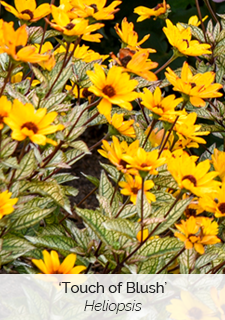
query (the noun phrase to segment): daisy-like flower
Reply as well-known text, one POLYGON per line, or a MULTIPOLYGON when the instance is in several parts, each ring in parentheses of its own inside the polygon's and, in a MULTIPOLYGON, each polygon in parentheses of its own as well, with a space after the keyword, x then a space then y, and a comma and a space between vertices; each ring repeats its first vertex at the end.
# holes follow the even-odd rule
POLYGON ((90 18, 94 19, 95 20, 110 20, 114 19, 114 14, 119 11, 119 8, 114 8, 119 5, 123 1, 113 1, 109 6, 105 7, 107 1, 105 0, 71 0, 70 3, 71 4, 73 8, 70 12, 71 17, 90 18))
POLYGON ((163 3, 158 4, 156 7, 152 8, 152 9, 147 7, 141 6, 137 7, 134 9, 134 13, 138 14, 139 16, 137 20, 137 22, 143 21, 143 20, 151 18, 153 16, 155 17, 154 20, 161 16, 165 17, 168 12, 168 11, 170 8, 169 4, 166 4, 166 0, 163 0, 163 3))
POLYGON ((191 216, 187 221, 181 220, 181 224, 175 224, 176 228, 181 232, 175 232, 173 235, 183 241, 186 249, 190 249, 194 248, 198 253, 203 254, 204 252, 204 245, 216 244, 222 241, 217 237, 218 231, 218 225, 216 221, 213 221, 209 218, 201 217, 200 219, 191 216))
POLYGON ((7 118, 4 118, 4 122, 13 130, 11 135, 14 140, 21 141, 28 137, 32 142, 40 145, 44 145, 48 143, 55 145, 57 145, 56 141, 53 140, 46 137, 46 135, 51 134, 64 129, 64 126, 61 124, 55 125, 51 125, 57 116, 57 112, 51 112, 47 114, 47 109, 41 108, 36 111, 33 105, 28 103, 28 104, 23 105, 20 101, 15 99, 11 110, 7 118))
POLYGON ((4 218, 3 217, 3 216, 8 215, 14 211, 14 207, 13 206, 17 203, 18 199, 19 198, 14 198, 10 199, 12 194, 12 193, 7 190, 3 191, 5 192, 0 193, 0 219, 4 218))
POLYGON ((24 1, 18 0, 14 0, 15 8, 4 1, 0 1, 1 5, 3 5, 7 11, 11 12, 11 13, 19 19, 28 22, 35 22, 46 16, 51 13, 50 5, 47 3, 41 4, 38 8, 35 0, 22 0, 24 1))
MULTIPOLYGON (((119 182, 119 186, 122 188, 120 192, 121 192, 121 194, 128 196, 130 196, 130 201, 134 204, 136 204, 137 197, 138 191, 142 189, 142 178, 138 175, 137 175, 134 177, 128 174, 125 174, 125 177, 126 181, 121 181, 119 182)), ((155 195, 148 191, 149 190, 152 188, 153 188, 154 184, 152 180, 147 180, 145 181, 144 182, 144 193, 149 203, 153 201, 156 201, 155 195)))
POLYGON ((15 31, 13 27, 13 23, 4 22, 0 19, 0 29, 1 27, 0 36, 0 53, 5 52, 12 57, 14 61, 20 61, 33 63, 37 63, 48 60, 48 56, 44 55, 38 54, 35 46, 31 45, 27 45, 28 38, 28 34, 26 29, 26 25, 22 26, 15 31))
POLYGON ((6 96, 2 96, 0 99, 0 130, 2 130, 4 126, 4 120, 9 114, 11 110, 12 106, 12 105, 11 101, 8 100, 6 96))
POLYGON ((156 75, 152 72, 149 70, 156 68, 159 64, 148 59, 149 53, 145 51, 140 51, 135 53, 135 52, 128 49, 120 49, 119 57, 120 55, 121 57, 121 52, 125 50, 129 51, 132 53, 130 55, 128 54, 123 57, 124 58, 118 59, 115 55, 111 55, 116 62, 123 67, 123 70, 132 73, 139 75, 139 76, 144 78, 149 81, 155 81, 158 79, 156 75))
MULTIPOLYGON (((138 41, 138 36, 137 32, 134 31, 134 25, 132 22, 128 22, 126 16, 122 21, 120 30, 118 22, 115 26, 115 28, 116 32, 121 39, 123 44, 123 47, 128 47, 131 49, 138 50, 140 45, 144 43, 150 36, 150 34, 146 35, 142 40, 138 41)), ((154 49, 148 49, 148 52, 151 53, 156 52, 154 49)))
POLYGON ((174 73, 170 67, 166 68, 167 72, 165 73, 166 77, 170 83, 174 86, 172 90, 182 92, 184 99, 188 99, 193 106, 198 107, 205 107, 205 101, 204 99, 220 97, 224 94, 218 92, 223 86, 217 83, 213 83, 215 79, 215 72, 207 72, 203 74, 199 74, 193 75, 189 67, 187 62, 184 62, 181 73, 181 78, 174 73))
POLYGON ((99 29, 104 26, 104 24, 98 23, 97 23, 90 25, 89 24, 88 20, 81 18, 76 18, 72 20, 70 19, 68 15, 65 11, 63 6, 57 7, 53 5, 51 5, 51 10, 53 18, 53 21, 51 22, 47 20, 51 26, 53 28, 63 33, 67 40, 71 42, 75 40, 73 39, 81 36, 83 40, 99 42, 102 35, 98 34, 91 35, 91 32, 93 32, 99 29))
POLYGON ((198 196, 202 196, 206 193, 208 193, 216 191, 218 187, 221 183, 218 181, 213 180, 219 173, 214 171, 209 172, 210 166, 210 161, 206 160, 196 164, 196 157, 190 156, 186 153, 182 153, 180 156, 168 158, 167 161, 168 165, 167 166, 169 171, 177 182, 180 189, 184 189, 188 190, 194 194, 198 196))
POLYGON ((156 169, 165 163, 165 158, 158 158, 159 154, 159 150, 155 150, 148 152, 146 152, 143 148, 139 147, 134 155, 130 155, 126 154, 122 155, 122 159, 128 163, 127 167, 129 168, 133 168, 139 171, 140 172, 144 172, 142 171, 148 172, 151 174, 158 174, 158 172, 156 169))
POLYGON ((132 143, 128 146, 127 142, 122 140, 121 144, 116 136, 112 136, 113 142, 110 144, 105 140, 102 141, 103 145, 101 150, 100 148, 98 151, 103 157, 108 158, 111 163, 117 167, 117 169, 123 173, 130 173, 134 175, 137 174, 137 170, 133 169, 128 169, 127 166, 127 162, 122 159, 122 155, 126 153, 127 154, 131 155, 135 154, 139 146, 139 141, 137 140, 132 143))
MULTIPOLYGON (((41 54, 47 54, 48 58, 48 60, 37 63, 45 70, 51 71, 55 65, 56 63, 54 56, 54 49, 52 43, 48 41, 43 44, 40 51, 41 54)), ((39 51, 40 46, 39 44, 35 44, 35 45, 37 49, 37 54, 39 51)))
POLYGON ((216 313, 212 310, 195 296, 194 296, 190 293, 187 291, 181 291, 181 298, 179 299, 174 299, 170 300, 171 304, 166 307, 167 311, 171 312, 170 318, 176 320, 192 320, 196 319, 201 320, 219 320, 219 318, 213 315, 216 313))
POLYGON ((142 100, 142 103, 145 107, 153 112, 155 118, 158 119, 167 121, 170 120, 169 122, 173 122, 178 115, 184 114, 184 111, 175 111, 175 108, 184 100, 181 98, 176 99, 176 95, 170 95, 164 98, 161 91, 159 87, 157 87, 153 93, 149 90, 146 88, 143 89, 144 93, 141 93, 140 96, 142 100))
POLYGON ((205 195, 203 195, 203 197, 199 199, 199 205, 205 210, 214 214, 216 218, 225 217, 225 182, 223 182, 221 188, 218 188, 216 192, 205 195))
POLYGON ((212 162, 215 169, 219 174, 220 179, 223 181, 225 180, 225 152, 219 150, 215 148, 212 157, 212 162))
POLYGON ((134 138, 136 137, 134 128, 133 127, 134 120, 132 119, 133 120, 124 121, 123 116, 123 114, 118 114, 114 113, 112 117, 110 115, 106 115, 107 120, 110 125, 111 127, 112 125, 112 130, 114 134, 118 133, 129 137, 134 138), (114 132, 115 130, 116 132, 114 132))
POLYGON ((75 266, 76 258, 76 254, 71 253, 64 259, 62 263, 60 263, 59 257, 57 252, 53 250, 49 253, 47 250, 43 250, 45 251, 42 251, 43 259, 32 259, 32 263, 44 274, 79 274, 86 269, 86 267, 81 265, 77 266, 75 266))
POLYGON ((106 115, 111 113, 112 104, 118 105, 122 108, 129 110, 132 110, 132 104, 129 102, 138 98, 139 94, 133 91, 138 84, 138 80, 130 80, 130 76, 126 73, 123 73, 121 67, 114 66, 111 68, 106 77, 104 70, 99 64, 94 64, 94 72, 89 70, 88 69, 87 74, 94 85, 88 88, 89 91, 102 98, 98 106, 98 110, 101 114, 106 115))
POLYGON ((189 114, 185 117, 181 118, 179 122, 175 125, 174 129, 178 135, 179 136, 179 140, 186 140, 187 143, 186 146, 191 147, 197 148, 200 146, 197 144, 204 144, 207 142, 202 138, 199 136, 207 135, 211 132, 207 131, 203 132, 199 131, 201 127, 201 125, 195 125, 196 120, 197 118, 197 114, 193 112, 189 114))
POLYGON ((168 18, 166 21, 167 27, 164 27, 163 30, 170 44, 172 45, 176 52, 178 51, 180 55, 194 56, 198 56, 204 54, 209 54, 213 53, 209 50, 211 47, 209 44, 203 43, 198 42, 200 41, 195 40, 191 40, 192 36, 190 27, 189 27, 185 29, 181 29, 178 27, 172 24, 172 23, 168 18))

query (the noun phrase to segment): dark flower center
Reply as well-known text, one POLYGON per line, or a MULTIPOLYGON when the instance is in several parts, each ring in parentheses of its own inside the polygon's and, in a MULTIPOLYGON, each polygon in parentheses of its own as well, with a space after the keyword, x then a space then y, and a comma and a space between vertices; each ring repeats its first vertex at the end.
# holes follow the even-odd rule
POLYGON ((75 24, 71 23, 68 24, 64 27, 68 30, 70 30, 74 28, 75 26, 75 24))
POLYGON ((152 9, 155 11, 156 11, 162 7, 163 7, 163 4, 158 4, 157 6, 152 9))
POLYGON ((24 47, 21 45, 17 46, 16 45, 15 50, 17 54, 18 52, 19 51, 24 47))
POLYGON ((137 194, 139 190, 138 188, 134 187, 135 188, 131 188, 132 193, 137 194))
POLYGON ((182 180, 182 181, 186 179, 187 179, 194 184, 195 188, 197 186, 197 182, 196 178, 192 175, 187 175, 183 177, 182 180))
POLYGON ((94 9, 94 13, 98 12, 99 11, 96 4, 91 4, 90 7, 92 7, 94 9))
POLYGON ((3 123, 3 117, 4 119, 3 115, 0 115, 0 123, 3 123))
POLYGON ((123 160, 120 160, 119 165, 123 167, 124 168, 126 168, 127 162, 123 160))
POLYGON ((192 88, 196 87, 197 86, 196 83, 190 83, 192 88))
POLYGON ((128 63, 132 58, 132 57, 128 55, 126 56, 121 59, 120 60, 121 63, 123 67, 126 67, 128 63))
POLYGON ((188 312, 188 314, 192 319, 196 320, 200 320, 201 319, 203 315, 202 310, 196 307, 191 308, 188 312))
POLYGON ((224 214, 225 212, 225 203, 221 203, 218 207, 218 208, 220 211, 220 212, 224 214))
POLYGON ((32 122, 27 122, 22 125, 21 129, 26 128, 29 130, 32 130, 34 133, 35 135, 38 131, 38 127, 32 122))
POLYGON ((93 94, 94 93, 90 92, 87 88, 84 88, 82 92, 83 96, 86 98, 87 98, 93 94))
POLYGON ((110 85, 106 85, 103 89, 103 91, 102 89, 103 93, 109 97, 113 97, 116 93, 114 88, 110 85))
POLYGON ((142 163, 141 166, 142 168, 147 167, 148 167, 148 164, 146 163, 142 163))
POLYGON ((30 16, 30 19, 33 19, 34 16, 32 12, 28 9, 25 10, 20 13, 25 14, 26 14, 30 16))

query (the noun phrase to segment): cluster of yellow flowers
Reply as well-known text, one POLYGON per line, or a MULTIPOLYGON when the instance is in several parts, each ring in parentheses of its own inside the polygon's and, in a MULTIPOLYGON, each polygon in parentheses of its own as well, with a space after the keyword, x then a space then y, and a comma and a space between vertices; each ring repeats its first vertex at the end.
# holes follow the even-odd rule
MULTIPOLYGON (((174 231, 174 236, 181 240, 187 250, 193 249, 200 254, 204 253, 204 246, 219 243, 217 218, 225 217, 225 152, 215 149, 211 159, 203 160, 190 152, 190 148, 198 148, 206 143, 204 137, 211 132, 203 129, 197 121, 198 111, 205 108, 210 99, 222 97, 221 89, 223 85, 215 82, 216 73, 212 71, 201 73, 196 71, 185 61, 179 73, 174 71, 167 65, 179 56, 206 57, 212 54, 213 49, 209 43, 205 43, 192 39, 192 32, 189 26, 185 27, 179 23, 175 26, 168 18, 170 7, 165 0, 152 9, 142 6, 135 8, 134 13, 138 14, 138 22, 154 17, 164 19, 166 24, 163 30, 174 52, 167 64, 152 72, 158 67, 158 63, 151 60, 149 55, 157 51, 151 48, 142 48, 141 45, 149 39, 149 33, 140 40, 132 22, 128 22, 127 18, 123 19, 121 25, 115 23, 115 30, 122 44, 118 54, 100 55, 81 41, 100 42, 103 35, 99 31, 104 25, 101 20, 112 20, 122 1, 114 1, 106 7, 106 0, 60 0, 59 6, 45 3, 37 7, 36 0, 15 0, 15 7, 0 0, 1 5, 20 20, 21 26, 15 30, 13 23, 0 20, 0 54, 7 54, 9 59, 7 75, 0 91, 0 132, 10 132, 12 140, 39 147, 50 144, 57 148, 66 147, 67 139, 74 128, 69 118, 58 117, 58 111, 48 111, 40 101, 49 97, 63 70, 72 61, 71 69, 79 61, 86 63, 93 63, 93 67, 86 71, 87 82, 83 85, 75 78, 79 76, 73 69, 73 74, 63 86, 62 91, 75 99, 78 105, 81 99, 88 100, 89 104, 85 111, 93 107, 109 127, 109 136, 113 141, 102 139, 102 149, 98 150, 101 155, 109 160, 119 172, 119 179, 116 186, 124 196, 136 206, 138 194, 146 197, 148 203, 156 202, 155 181, 162 171, 175 180, 177 188, 172 191, 163 186, 163 191, 171 192, 176 200, 189 198, 190 202, 181 220, 174 224, 178 231, 174 231), (23 103, 20 99, 9 97, 6 83, 15 84, 27 79, 31 82, 28 90, 35 90, 42 82, 41 72, 51 73, 58 62, 62 63, 61 69, 46 92, 41 97, 42 92, 33 95, 30 103, 23 103), (45 40, 45 29, 41 41, 30 41, 31 34, 30 25, 44 18, 47 27, 62 37, 57 46, 53 47, 52 43, 45 40), (146 124, 138 121, 133 110, 135 104, 141 111, 146 124), (48 136, 64 130, 66 133, 60 141, 56 141, 58 136, 48 136), (156 76, 166 67, 164 84, 156 76), (173 94, 166 94, 161 88, 172 85, 173 94), (140 78, 145 79, 146 87, 138 85, 140 78), (110 58, 109 68, 101 63, 110 58), (143 129, 142 142, 138 132, 139 128, 143 129), (192 208, 195 214, 188 214, 192 208)), ((70 254, 61 264, 57 252, 44 250, 42 260, 32 259, 33 263, 44 273, 79 273, 87 268, 83 266, 75 266, 76 254, 70 254)), ((12 193, 8 189, 0 193, 0 218, 13 212, 17 198, 10 199, 12 193)), ((141 230, 137 234, 138 241, 142 244, 152 237, 145 227, 143 213, 140 220, 141 230)), ((200 23, 196 17, 192 17, 187 24, 196 26, 200 23)))

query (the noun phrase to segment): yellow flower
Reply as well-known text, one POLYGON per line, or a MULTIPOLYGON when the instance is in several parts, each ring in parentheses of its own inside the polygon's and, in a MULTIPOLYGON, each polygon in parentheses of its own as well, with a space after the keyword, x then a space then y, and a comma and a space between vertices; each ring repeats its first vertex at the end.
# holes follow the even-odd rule
POLYGON ((142 20, 148 19, 153 16, 155 17, 154 20, 158 18, 156 17, 163 16, 164 16, 170 7, 168 3, 167 5, 165 0, 162 1, 164 2, 159 4, 154 8, 153 9, 142 6, 137 7, 134 9, 134 13, 138 14, 140 16, 137 20, 137 22, 144 21, 142 20))
MULTIPOLYGON (((156 75, 152 72, 149 70, 156 68, 159 64, 148 59, 149 53, 145 51, 140 51, 138 52, 137 52, 132 55, 127 55, 122 59, 118 59, 116 58, 117 63, 123 67, 123 70, 132 73, 139 75, 139 76, 144 78, 149 81, 155 81, 158 79, 156 75)), ((120 53, 121 51, 122 50, 127 50, 125 49, 120 49, 120 53)))
MULTIPOLYGON (((135 175, 135 177, 130 176, 132 175, 126 174, 125 173, 125 177, 126 181, 123 181, 119 182, 119 186, 123 189, 120 191, 122 195, 130 196, 130 201, 134 204, 136 204, 137 197, 138 191, 142 189, 142 179, 139 175, 135 175)), ((155 195, 149 192, 150 189, 153 188, 154 184, 152 180, 148 180, 144 181, 144 193, 149 203, 153 201, 156 201, 155 195)))
POLYGON ((10 102, 6 97, 7 96, 2 96, 0 99, 0 129, 1 131, 4 126, 4 121, 6 117, 8 117, 9 114, 11 110, 12 106, 11 100, 10 102))
POLYGON ((91 35, 91 32, 93 32, 99 29, 103 26, 105 25, 98 23, 97 23, 90 25, 89 24, 88 20, 81 18, 76 18, 72 20, 71 21, 68 15, 64 10, 64 6, 57 7, 53 5, 51 5, 53 20, 52 22, 48 21, 51 26, 55 29, 61 32, 66 36, 68 37, 72 37, 71 41, 75 38, 81 35, 83 40, 100 42, 100 38, 103 36, 99 34, 91 35))
POLYGON ((74 266, 76 261, 76 254, 71 253, 64 259, 62 263, 61 264, 57 252, 53 250, 49 253, 47 250, 43 250, 45 251, 42 251, 43 256, 43 260, 41 259, 32 259, 32 263, 36 265, 40 271, 44 274, 79 274, 86 269, 86 267, 81 265, 77 266, 74 266))
POLYGON ((218 92, 223 86, 217 83, 213 83, 215 79, 215 72, 207 72, 203 74, 197 73, 194 77, 189 67, 187 62, 184 62, 181 73, 181 78, 174 73, 171 68, 167 67, 167 73, 165 73, 168 80, 174 87, 173 88, 174 91, 178 91, 184 94, 184 98, 188 98, 193 106, 198 107, 204 107, 205 103, 204 99, 220 97, 224 94, 218 92))
MULTIPOLYGON (((43 54, 47 54, 45 55, 49 58, 45 61, 42 61, 38 63, 41 67, 45 70, 51 71, 55 65, 56 63, 54 56, 54 52, 53 54, 54 48, 50 41, 46 42, 42 45, 40 53, 43 54)), ((37 49, 37 53, 39 53, 40 44, 35 44, 35 45, 37 49)))
POLYGON ((129 110, 132 110, 132 105, 130 102, 137 98, 138 98, 138 93, 133 91, 139 82, 135 80, 130 80, 130 76, 126 73, 123 73, 121 67, 114 66, 111 68, 106 76, 103 68, 99 65, 95 63, 94 68, 95 72, 91 71, 87 71, 88 76, 94 85, 88 88, 89 91, 94 93, 97 96, 102 97, 102 99, 98 106, 99 113, 106 115, 111 113, 112 104, 118 105, 122 108, 129 110))
POLYGON ((133 168, 140 171, 146 171, 150 173, 151 174, 158 174, 158 172, 156 169, 165 163, 165 158, 158 158, 159 152, 158 150, 154 150, 149 152, 146 152, 143 148, 139 147, 134 155, 130 155, 126 154, 122 155, 122 159, 128 163, 128 168, 133 168))
POLYGON ((167 27, 164 27, 163 30, 169 42, 175 49, 176 50, 178 50, 180 54, 184 55, 193 56, 198 56, 204 54, 209 54, 213 53, 209 50, 212 47, 208 44, 204 43, 200 43, 199 41, 195 40, 191 40, 192 37, 191 30, 189 27, 185 29, 181 29, 174 25, 172 23, 168 18, 166 21, 167 27))
POLYGON ((214 214, 216 218, 225 217, 225 182, 223 182, 221 188, 218 188, 217 191, 212 193, 208 194, 202 196, 199 201, 199 205, 207 211, 210 212, 214 213, 214 214))
POLYGON ((185 139, 187 143, 186 146, 191 147, 197 148, 199 147, 198 143, 202 144, 206 143, 204 139, 198 136, 208 135, 210 133, 209 131, 205 131, 203 132, 199 131, 201 127, 201 125, 195 125, 196 120, 197 118, 197 114, 193 112, 184 117, 175 125, 174 129, 178 135, 180 140, 181 139, 185 139))
MULTIPOLYGON (((148 140, 150 141, 152 147, 154 148, 159 146, 161 142, 164 135, 164 131, 166 130, 162 129, 156 128, 154 129, 153 129, 150 135, 148 140)), ((146 129, 145 134, 148 135, 150 128, 150 126, 146 129)))
POLYGON ((134 138, 136 137, 134 128, 133 127, 134 120, 132 119, 133 120, 124 121, 123 116, 123 114, 115 114, 117 113, 113 114, 112 119, 110 115, 106 115, 106 116, 108 123, 122 135, 128 136, 129 137, 134 138))
POLYGON ((100 148, 98 151, 103 157, 108 158, 111 163, 116 166, 118 170, 124 173, 126 173, 137 174, 137 170, 133 169, 128 169, 127 166, 127 162, 122 159, 122 155, 126 153, 130 155, 136 154, 135 153, 139 146, 139 141, 137 140, 132 143, 128 146, 127 142, 123 141, 120 143, 117 137, 114 136, 112 137, 113 141, 110 146, 109 143, 105 140, 102 141, 103 145, 101 150, 100 148))
POLYGON ((19 28, 15 31, 13 27, 13 23, 2 22, 2 26, 1 31, 2 32, 0 42, 0 53, 6 52, 9 55, 16 61, 20 61, 34 63, 39 63, 39 62, 47 60, 49 58, 45 55, 41 55, 36 52, 36 47, 31 45, 26 45, 28 40, 28 34, 26 29, 26 25, 24 25, 19 28))
MULTIPOLYGON (((126 16, 122 21, 120 30, 118 22, 115 26, 115 28, 116 32, 121 39, 123 43, 123 47, 128 47, 132 49, 137 50, 141 44, 143 44, 150 36, 150 34, 146 35, 141 41, 138 41, 138 36, 137 32, 134 31, 134 25, 132 22, 128 22, 126 16)), ((157 52, 153 49, 148 49, 150 53, 151 52, 157 52)))
POLYGON ((123 2, 121 1, 113 1, 109 6, 105 7, 106 3, 106 0, 71 0, 70 3, 73 7, 70 13, 71 17, 89 18, 91 17, 96 20, 110 20, 114 19, 114 15, 119 9, 114 8, 123 2))
POLYGON ((175 120, 177 116, 184 113, 183 111, 175 111, 175 108, 184 100, 181 98, 176 99, 176 95, 170 95, 164 98, 159 87, 157 87, 153 93, 149 90, 146 88, 143 89, 144 93, 141 93, 140 96, 142 100, 142 104, 148 109, 152 111, 155 115, 157 119, 164 120, 171 122, 175 120))
MULTIPOLYGON (((201 20, 200 22, 197 15, 193 15, 195 16, 191 16, 188 21, 188 25, 190 25, 198 27, 201 23, 201 20)), ((186 29, 179 23, 177 23, 177 26, 180 31, 184 29, 186 29)), ((202 19, 203 23, 208 17, 207 15, 202 19)))
POLYGON ((194 194, 198 196, 202 196, 203 194, 212 192, 217 190, 218 187, 221 183, 218 181, 213 180, 219 173, 214 171, 209 172, 210 166, 210 161, 206 160, 201 162, 196 165, 196 157, 190 156, 184 152, 183 154, 177 157, 171 157, 168 161, 168 170, 172 175, 178 184, 179 188, 189 190, 194 194))
POLYGON ((23 77, 23 72, 19 72, 11 76, 11 83, 17 83, 22 81, 23 77))
POLYGON ((3 191, 5 192, 0 193, 0 218, 1 220, 3 216, 8 215, 14 211, 14 207, 13 206, 17 203, 18 199, 19 198, 14 198, 10 199, 12 193, 7 190, 3 191))
POLYGON ((212 162, 215 169, 219 174, 220 179, 223 181, 225 180, 225 152, 219 150, 215 148, 214 150, 214 154, 212 156, 212 162))
POLYGON ((46 135, 54 133, 57 131, 64 129, 64 126, 60 124, 56 125, 51 125, 57 116, 57 112, 51 112, 47 114, 47 109, 41 108, 36 111, 33 105, 28 103, 28 104, 23 105, 20 101, 15 99, 13 102, 13 107, 7 118, 4 118, 4 122, 13 130, 11 135, 14 140, 21 141, 28 137, 34 143, 41 145, 45 145, 46 143, 50 143, 54 145, 57 145, 56 141, 53 140, 46 137, 46 135))
POLYGON ((214 311, 212 310, 205 304, 200 300, 187 291, 181 291, 181 299, 173 299, 171 300, 171 304, 166 307, 167 311, 171 312, 170 318, 176 320, 192 320, 196 319, 201 320, 218 320, 220 319, 214 316, 214 311))
POLYGON ((214 287, 211 288, 210 293, 214 303, 221 315, 220 319, 224 319, 225 313, 224 307, 225 303, 225 285, 223 288, 219 290, 214 287))
POLYGON ((203 254, 204 252, 204 245, 215 244, 222 241, 217 237, 218 231, 218 225, 216 221, 213 221, 209 218, 202 217, 198 219, 192 216, 187 220, 181 220, 181 224, 175 224, 176 228, 181 232, 175 232, 174 235, 182 241, 184 242, 186 249, 190 249, 194 248, 198 253, 203 254))
POLYGON ((14 0, 14 2, 16 9, 15 8, 4 1, 0 1, 1 5, 3 5, 7 11, 11 12, 11 13, 19 19, 22 20, 30 22, 35 22, 46 16, 51 13, 50 6, 48 3, 41 4, 38 8, 35 0, 14 0))

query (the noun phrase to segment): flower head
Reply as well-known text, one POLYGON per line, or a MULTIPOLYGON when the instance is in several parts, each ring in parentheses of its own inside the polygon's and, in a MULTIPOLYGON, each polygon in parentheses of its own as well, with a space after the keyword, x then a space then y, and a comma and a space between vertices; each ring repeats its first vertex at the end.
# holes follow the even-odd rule
POLYGON ((3 5, 7 11, 11 12, 11 13, 19 19, 28 22, 35 22, 46 16, 51 13, 50 5, 47 3, 41 4, 38 8, 35 0, 22 0, 24 1, 18 0, 14 0, 15 8, 4 1, 0 1, 1 5, 3 5))
POLYGON ((165 73, 166 77, 170 83, 174 86, 173 89, 174 91, 178 91, 184 94, 185 98, 189 99, 193 106, 198 107, 205 107, 205 101, 204 99, 220 97, 224 94, 217 91, 223 87, 223 86, 217 83, 213 83, 215 79, 215 72, 207 72, 203 74, 199 74, 193 75, 189 67, 187 62, 184 62, 182 69, 180 78, 173 72, 171 68, 167 67, 167 73, 165 73))
MULTIPOLYGON (((138 175, 137 175, 134 177, 126 173, 125 178, 126 181, 123 181, 119 182, 119 186, 122 188, 120 192, 121 192, 121 194, 128 196, 130 196, 130 201, 136 204, 137 197, 138 193, 138 191, 142 189, 142 178, 138 175)), ((151 180, 148 180, 144 181, 144 193, 149 203, 156 200, 155 195, 149 192, 148 190, 150 190, 154 185, 153 181, 151 180)))
POLYGON ((106 115, 111 113, 112 104, 118 105, 122 108, 129 110, 132 110, 132 104, 129 102, 132 101, 138 97, 138 93, 133 91, 139 82, 135 80, 130 80, 130 76, 126 73, 123 73, 121 67, 114 66, 111 68, 106 76, 103 69, 100 65, 96 64, 94 66, 94 71, 86 71, 89 77, 93 84, 92 86, 88 88, 89 91, 94 93, 97 96, 102 97, 102 99, 98 106, 99 113, 106 115))
POLYGON ((20 61, 33 63, 37 63, 48 60, 48 56, 44 55, 38 54, 35 46, 31 45, 27 45, 28 38, 28 34, 26 29, 26 25, 21 26, 15 31, 13 27, 13 23, 1 22, 2 24, 1 30, 0 49, 0 53, 6 52, 9 55, 16 61, 20 61))
POLYGON ((178 50, 180 54, 184 55, 193 56, 198 56, 204 54, 211 54, 211 52, 209 49, 212 47, 208 44, 204 43, 200 43, 199 41, 195 40, 191 40, 192 36, 190 27, 189 27, 185 29, 181 29, 178 27, 172 24, 172 23, 168 18, 166 21, 167 27, 164 27, 163 30, 169 42, 175 49, 176 50, 178 50))
POLYGON ((122 159, 123 154, 127 153, 125 154, 131 155, 135 154, 139 146, 139 141, 137 140, 132 143, 128 146, 127 142, 123 141, 120 143, 117 137, 113 136, 112 137, 113 142, 110 144, 105 140, 102 141, 103 145, 101 150, 100 148, 98 151, 103 157, 108 158, 111 163, 116 166, 118 170, 124 173, 126 173, 137 174, 137 170, 133 169, 128 169, 127 166, 128 163, 122 159))
POLYGON ((124 121, 123 116, 123 114, 115 114, 117 113, 113 114, 112 119, 110 115, 106 115, 107 120, 110 125, 117 131, 122 135, 129 136, 127 137, 135 138, 135 132, 133 126, 134 120, 132 119, 133 120, 124 121))
POLYGON ((206 211, 214 213, 214 214, 216 218, 225 217, 225 182, 223 182, 221 188, 218 188, 217 191, 209 194, 203 195, 202 198, 199 199, 199 205, 206 211))
POLYGON ((209 193, 217 190, 218 187, 221 183, 218 181, 213 180, 219 173, 214 171, 209 172, 210 166, 210 161, 206 160, 196 164, 196 157, 190 156, 186 153, 184 153, 179 156, 175 157, 171 157, 171 158, 167 160, 168 164, 168 170, 172 175, 177 182, 179 187, 190 191, 195 195, 200 196, 205 193, 209 193))
POLYGON ((74 266, 76 261, 76 254, 71 253, 64 259, 62 263, 60 263, 59 257, 57 252, 53 250, 49 253, 47 250, 43 250, 45 251, 42 251, 43 259, 32 259, 32 263, 36 265, 40 271, 44 274, 79 274, 86 269, 86 267, 81 265, 79 266, 74 266))
POLYGON ((185 243, 185 249, 190 249, 194 248, 198 253, 203 254, 204 252, 204 245, 215 244, 221 241, 217 236, 218 232, 218 225, 216 221, 211 221, 211 219, 203 217, 199 219, 191 216, 187 221, 181 220, 181 224, 175 224, 176 228, 181 232, 175 232, 175 236, 185 243))
POLYGON ((41 108, 36 111, 33 105, 29 103, 24 105, 20 101, 15 99, 13 103, 12 109, 7 118, 4 118, 4 122, 12 129, 12 138, 18 141, 22 141, 28 137, 34 143, 41 145, 45 145, 46 143, 50 143, 54 145, 58 145, 55 141, 46 137, 46 135, 54 133, 57 131, 64 129, 64 126, 60 124, 56 125, 51 125, 57 116, 57 112, 51 112, 47 114, 47 109, 41 108))
MULTIPOLYGON (((52 43, 48 41, 43 44, 40 51, 41 54, 46 54, 48 58, 46 61, 43 61, 39 62, 39 65, 45 70, 51 71, 55 65, 56 61, 55 60, 53 51, 54 51, 52 43)), ((39 44, 35 44, 35 45, 37 49, 37 53, 39 52, 40 46, 39 44)))
POLYGON ((114 14, 119 11, 119 8, 114 8, 119 5, 123 1, 113 1, 109 6, 105 7, 106 3, 106 0, 71 0, 70 3, 72 7, 72 9, 70 12, 71 17, 90 18, 88 19, 92 18, 95 20, 110 20, 114 19, 114 14))
POLYGON ((139 15, 137 22, 143 21, 143 20, 151 18, 153 16, 155 17, 154 20, 161 16, 165 17, 165 15, 170 8, 169 4, 166 4, 166 0, 163 0, 163 3, 158 4, 157 6, 151 9, 143 6, 136 7, 133 12, 139 15))
POLYGON ((6 97, 7 96, 2 96, 0 99, 0 131, 4 126, 4 120, 9 114, 11 110, 12 106, 11 100, 10 102, 6 97))
POLYGON ((18 199, 19 198, 14 198, 10 199, 12 193, 7 190, 3 191, 5 192, 0 193, 0 218, 1 220, 3 216, 8 215, 14 211, 14 207, 13 206, 17 203, 18 199))
POLYGON ((184 100, 181 98, 176 99, 175 95, 170 95, 164 98, 161 91, 159 87, 157 87, 153 93, 149 90, 146 88, 143 89, 144 93, 141 93, 140 96, 142 100, 142 104, 147 108, 153 112, 156 116, 158 118, 161 120, 165 120, 171 122, 173 122, 177 116, 184 112, 175 111, 175 109, 178 105, 180 103, 184 100))
POLYGON ((219 174, 220 179, 223 181, 225 180, 225 152, 219 150, 215 148, 212 157, 212 162, 215 169, 219 174))

